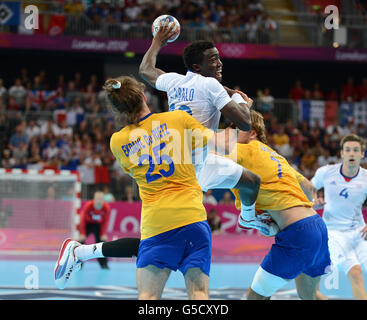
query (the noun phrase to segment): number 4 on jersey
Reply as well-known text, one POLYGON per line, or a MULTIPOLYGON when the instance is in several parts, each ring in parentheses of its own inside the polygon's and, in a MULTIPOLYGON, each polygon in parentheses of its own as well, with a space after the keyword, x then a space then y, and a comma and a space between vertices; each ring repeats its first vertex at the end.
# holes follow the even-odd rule
POLYGON ((339 194, 339 196, 344 197, 346 199, 347 199, 349 195, 348 194, 347 188, 344 188, 344 190, 343 188, 339 194))

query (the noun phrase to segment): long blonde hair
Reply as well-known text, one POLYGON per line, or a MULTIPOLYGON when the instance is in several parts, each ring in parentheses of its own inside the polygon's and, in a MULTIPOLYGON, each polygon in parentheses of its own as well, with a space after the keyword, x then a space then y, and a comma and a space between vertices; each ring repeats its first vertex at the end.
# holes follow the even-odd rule
POLYGON ((251 129, 255 131, 257 133, 257 137, 259 141, 265 144, 267 144, 267 140, 266 135, 264 120, 263 116, 258 112, 252 109, 250 110, 251 124, 251 129))
POLYGON ((144 100, 142 94, 144 92, 145 86, 144 84, 138 81, 132 76, 123 76, 115 78, 106 80, 103 88, 107 93, 107 98, 113 111, 115 115, 120 116, 120 120, 125 119, 121 122, 125 122, 137 124, 139 120, 139 116, 142 109, 143 104, 144 100))

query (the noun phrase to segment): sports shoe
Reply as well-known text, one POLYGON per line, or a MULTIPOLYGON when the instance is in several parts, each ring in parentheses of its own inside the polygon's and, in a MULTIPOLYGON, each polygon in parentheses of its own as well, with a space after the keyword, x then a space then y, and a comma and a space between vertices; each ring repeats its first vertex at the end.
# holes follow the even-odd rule
POLYGON ((73 271, 75 272, 80 270, 81 266, 81 262, 75 256, 74 252, 75 248, 81 245, 80 243, 69 238, 62 243, 60 252, 59 257, 55 265, 54 272, 55 282, 56 286, 60 289, 64 289, 73 271))
POLYGON ((279 228, 275 222, 273 220, 269 219, 263 219, 255 218, 254 220, 248 221, 244 220, 240 215, 238 219, 238 224, 240 228, 248 230, 249 229, 255 229, 259 230, 262 234, 268 237, 274 236, 279 232, 279 228))

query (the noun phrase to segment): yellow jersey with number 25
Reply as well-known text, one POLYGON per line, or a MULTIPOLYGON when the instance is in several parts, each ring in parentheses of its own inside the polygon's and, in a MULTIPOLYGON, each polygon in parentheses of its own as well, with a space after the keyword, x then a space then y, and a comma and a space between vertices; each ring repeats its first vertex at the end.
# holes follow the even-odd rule
POLYGON ((113 134, 110 141, 110 148, 123 170, 135 179, 139 187, 139 193, 142 200, 141 225, 141 240, 145 239, 170 230, 207 219, 206 211, 202 203, 202 191, 196 178, 194 167, 191 160, 193 150, 201 148, 205 150, 207 142, 213 136, 214 132, 206 128, 184 111, 164 112, 166 113, 149 114, 141 119, 137 125, 132 124, 113 134))

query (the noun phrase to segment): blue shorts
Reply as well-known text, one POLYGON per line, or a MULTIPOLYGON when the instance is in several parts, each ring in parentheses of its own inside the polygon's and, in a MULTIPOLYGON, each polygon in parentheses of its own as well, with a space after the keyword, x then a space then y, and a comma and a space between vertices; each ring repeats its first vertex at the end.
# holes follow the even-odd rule
POLYGON ((165 232, 141 241, 140 244, 136 264, 137 268, 143 268, 149 265, 153 265, 159 268, 168 268, 175 271, 178 269, 185 275, 187 269, 196 267, 209 276, 211 260, 211 250, 212 246, 211 239, 211 231, 207 221, 201 221, 165 232))
POLYGON ((295 279, 301 272, 311 277, 315 277, 320 276, 328 272, 328 268, 331 264, 330 255, 328 245, 328 234, 326 226, 320 215, 316 215, 302 219, 288 226, 276 235, 275 242, 272 246, 270 251, 263 260, 261 267, 267 272, 285 279, 295 279))

